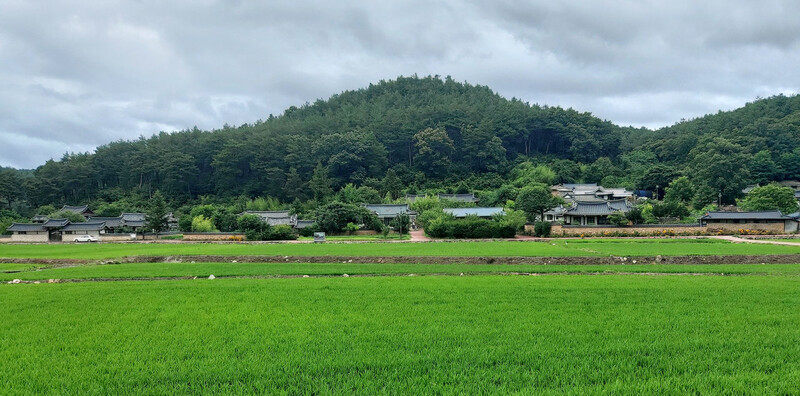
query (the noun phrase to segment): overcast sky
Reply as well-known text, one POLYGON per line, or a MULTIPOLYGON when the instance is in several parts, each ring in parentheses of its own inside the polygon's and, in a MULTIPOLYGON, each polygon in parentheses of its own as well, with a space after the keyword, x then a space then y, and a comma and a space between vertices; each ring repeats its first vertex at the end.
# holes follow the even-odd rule
POLYGON ((539 1, 305 1, 121 0, 95 1, 1 0, 0 5, 0 165, 33 168, 68 151, 89 151, 106 142, 198 126, 207 129, 252 122, 300 104, 401 75, 451 75, 455 80, 488 86, 509 98, 513 96, 534 103, 571 107, 620 124, 655 128, 716 111, 737 108, 759 96, 796 93, 800 84, 800 1, 697 1, 693 0, 539 1))

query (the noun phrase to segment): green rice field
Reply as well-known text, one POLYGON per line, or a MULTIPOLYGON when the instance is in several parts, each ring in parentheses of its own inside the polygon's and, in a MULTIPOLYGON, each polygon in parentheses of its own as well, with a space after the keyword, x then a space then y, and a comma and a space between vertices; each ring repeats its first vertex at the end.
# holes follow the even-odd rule
POLYGON ((392 242, 378 243, 327 243, 323 244, 299 243, 246 244, 224 243, 111 243, 87 244, 0 244, 0 257, 11 258, 56 258, 109 259, 132 256, 215 255, 334 256, 452 256, 464 257, 475 256, 544 256, 553 257, 588 256, 721 255, 800 254, 800 246, 736 243, 711 239, 630 239, 604 240, 592 239, 578 240, 555 240, 550 242, 514 241, 403 243, 392 242))
POLYGON ((543 242, 364 243, 354 244, 108 244, 0 245, 0 257, 100 259, 137 255, 215 255, 504 256, 576 256, 573 265, 287 263, 145 263, 57 265, 53 264, 0 264, 0 394, 553 394, 800 394, 800 264, 650 264, 582 265, 581 257, 602 255, 755 254, 788 254, 800 251, 794 247, 757 244, 734 244, 717 240, 584 240, 543 242))
POLYGON ((475 276, 179 280, 0 285, 0 388, 3 394, 264 394, 601 394, 739 394, 743 393, 792 394, 800 393, 800 293, 800 277, 787 275, 751 276, 475 276))

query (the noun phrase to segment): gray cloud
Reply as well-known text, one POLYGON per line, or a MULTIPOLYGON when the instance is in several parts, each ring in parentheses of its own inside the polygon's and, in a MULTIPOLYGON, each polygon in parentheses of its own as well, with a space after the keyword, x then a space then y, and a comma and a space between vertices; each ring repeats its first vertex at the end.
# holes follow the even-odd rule
POLYGON ((0 165, 34 167, 67 151, 86 151, 109 141, 198 126, 205 129, 256 121, 296 105, 400 75, 452 75, 455 79, 490 86, 504 96, 512 96, 536 103, 572 107, 624 125, 659 127, 708 113, 735 108, 759 96, 796 92, 800 79, 793 66, 800 63, 800 3, 789 1, 689 1, 534 1, 523 4, 511 0, 370 2, 361 0, 330 2, 302 0, 291 2, 223 1, 115 1, 99 2, 6 0, 0 4, 0 165))

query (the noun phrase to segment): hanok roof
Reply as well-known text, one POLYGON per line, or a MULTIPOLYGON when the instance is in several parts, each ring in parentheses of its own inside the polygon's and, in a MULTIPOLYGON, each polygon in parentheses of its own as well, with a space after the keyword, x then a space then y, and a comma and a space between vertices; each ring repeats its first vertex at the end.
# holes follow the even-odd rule
POLYGON ((87 222, 104 222, 106 228, 117 228, 122 227, 124 222, 123 217, 91 217, 87 218, 87 222))
POLYGON ((294 226, 297 221, 297 215, 290 215, 288 210, 283 211, 245 211, 240 215, 254 215, 259 216, 262 220, 272 226, 279 225, 287 225, 294 226))
POLYGON ((577 216, 598 216, 609 215, 617 211, 626 212, 631 210, 626 201, 622 200, 616 201, 594 202, 576 202, 572 207, 567 209, 565 213, 566 215, 577 216))
POLYGON ((391 218, 396 217, 401 214, 416 215, 416 212, 410 210, 408 204, 365 204, 364 207, 369 210, 373 212, 380 218, 391 218))
POLYGON ((47 215, 42 215, 36 214, 38 215, 33 216, 31 220, 32 222, 36 222, 43 223, 50 219, 49 218, 47 215))
POLYGON ((105 228, 105 222, 84 222, 82 223, 71 223, 64 227, 61 231, 99 231, 105 228))
POLYGON ((476 202, 478 201, 473 193, 465 194, 443 194, 441 193, 436 195, 441 199, 446 199, 459 201, 466 202, 476 202))
POLYGON ((411 202, 415 202, 414 201, 419 198, 424 198, 427 196, 423 194, 406 194, 405 197, 405 199, 411 202))
POLYGON ((596 188, 598 187, 596 183, 582 183, 584 184, 576 183, 565 183, 561 185, 569 189, 573 190, 578 189, 587 189, 596 188))
POLYGON ((308 227, 313 225, 316 222, 313 220, 297 220, 297 222, 295 226, 295 228, 300 229, 308 227))
POLYGON ((45 227, 41 224, 18 223, 14 223, 6 229, 9 231, 16 232, 42 232, 46 231, 45 227))
POLYGON ((146 215, 143 213, 122 213, 120 217, 126 222, 131 221, 142 221, 142 222, 146 220, 146 215))
POLYGON ((65 219, 50 219, 41 225, 46 228, 60 228, 65 226, 69 224, 70 222, 69 220, 65 219))
POLYGON ((741 212, 708 212, 699 219, 703 220, 783 220, 792 219, 790 216, 784 216, 779 210, 775 210, 771 211, 741 212))
POLYGON ((61 209, 61 211, 68 211, 73 212, 78 214, 91 213, 91 212, 88 207, 88 205, 78 206, 74 206, 64 205, 61 209))
POLYGON ((503 207, 477 207, 475 208, 447 208, 443 209, 445 213, 448 213, 452 215, 457 218, 461 218, 469 216, 487 217, 491 217, 500 214, 504 214, 503 207))

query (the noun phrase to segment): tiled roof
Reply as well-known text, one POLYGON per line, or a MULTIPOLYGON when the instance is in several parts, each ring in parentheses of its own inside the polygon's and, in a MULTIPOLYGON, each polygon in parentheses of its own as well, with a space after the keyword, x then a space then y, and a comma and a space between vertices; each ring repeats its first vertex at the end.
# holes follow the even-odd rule
POLYGON ((272 226, 279 225, 289 225, 294 226, 297 221, 297 215, 290 215, 288 210, 283 211, 245 211, 240 215, 254 215, 258 216, 265 222, 272 226))
POLYGON ((78 214, 82 214, 87 211, 88 211, 88 205, 78 206, 74 206, 64 205, 61 210, 62 211, 70 211, 78 214))
POLYGON ((65 226, 70 223, 69 220, 65 219, 49 219, 48 221, 42 224, 43 227, 48 228, 60 228, 65 226))
POLYGON ((91 217, 87 218, 87 222, 104 222, 106 228, 117 228, 123 226, 123 219, 120 215, 120 217, 91 217))
POLYGON ((84 222, 82 223, 73 223, 69 224, 62 229, 64 231, 98 231, 102 230, 105 226, 105 222, 84 222))
POLYGON ((475 208, 445 208, 444 212, 452 215, 455 217, 460 218, 470 216, 487 217, 491 217, 500 214, 504 214, 503 207, 477 207, 475 208))
POLYGON ((308 227, 313 225, 316 222, 313 220, 297 220, 295 227, 296 228, 300 229, 308 227))
POLYGON ((42 215, 36 214, 38 215, 33 216, 31 220, 31 221, 36 222, 45 222, 50 219, 49 218, 47 215, 42 215))
POLYGON ((780 220, 791 219, 791 217, 782 215, 780 211, 776 210, 772 211, 742 212, 708 212, 699 219, 703 220, 780 220))
POLYGON ((566 210, 565 214, 575 216, 584 216, 582 215, 596 216, 609 215, 617 211, 626 212, 630 210, 630 208, 624 200, 620 200, 616 201, 592 202, 577 202, 570 208, 566 210))
POLYGON ((369 210, 375 213, 379 218, 394 217, 404 213, 415 216, 416 212, 410 210, 408 204, 365 204, 364 207, 369 210))
POLYGON ((19 232, 19 231, 28 232, 42 232, 47 231, 42 224, 17 223, 13 223, 10 227, 7 228, 8 231, 19 232))
POLYGON ((144 213, 122 213, 121 215, 122 219, 126 222, 133 221, 145 221, 145 217, 146 217, 144 213))
POLYGON ((473 193, 465 194, 443 194, 441 193, 437 195, 440 199, 447 199, 466 202, 476 202, 478 201, 473 193))

